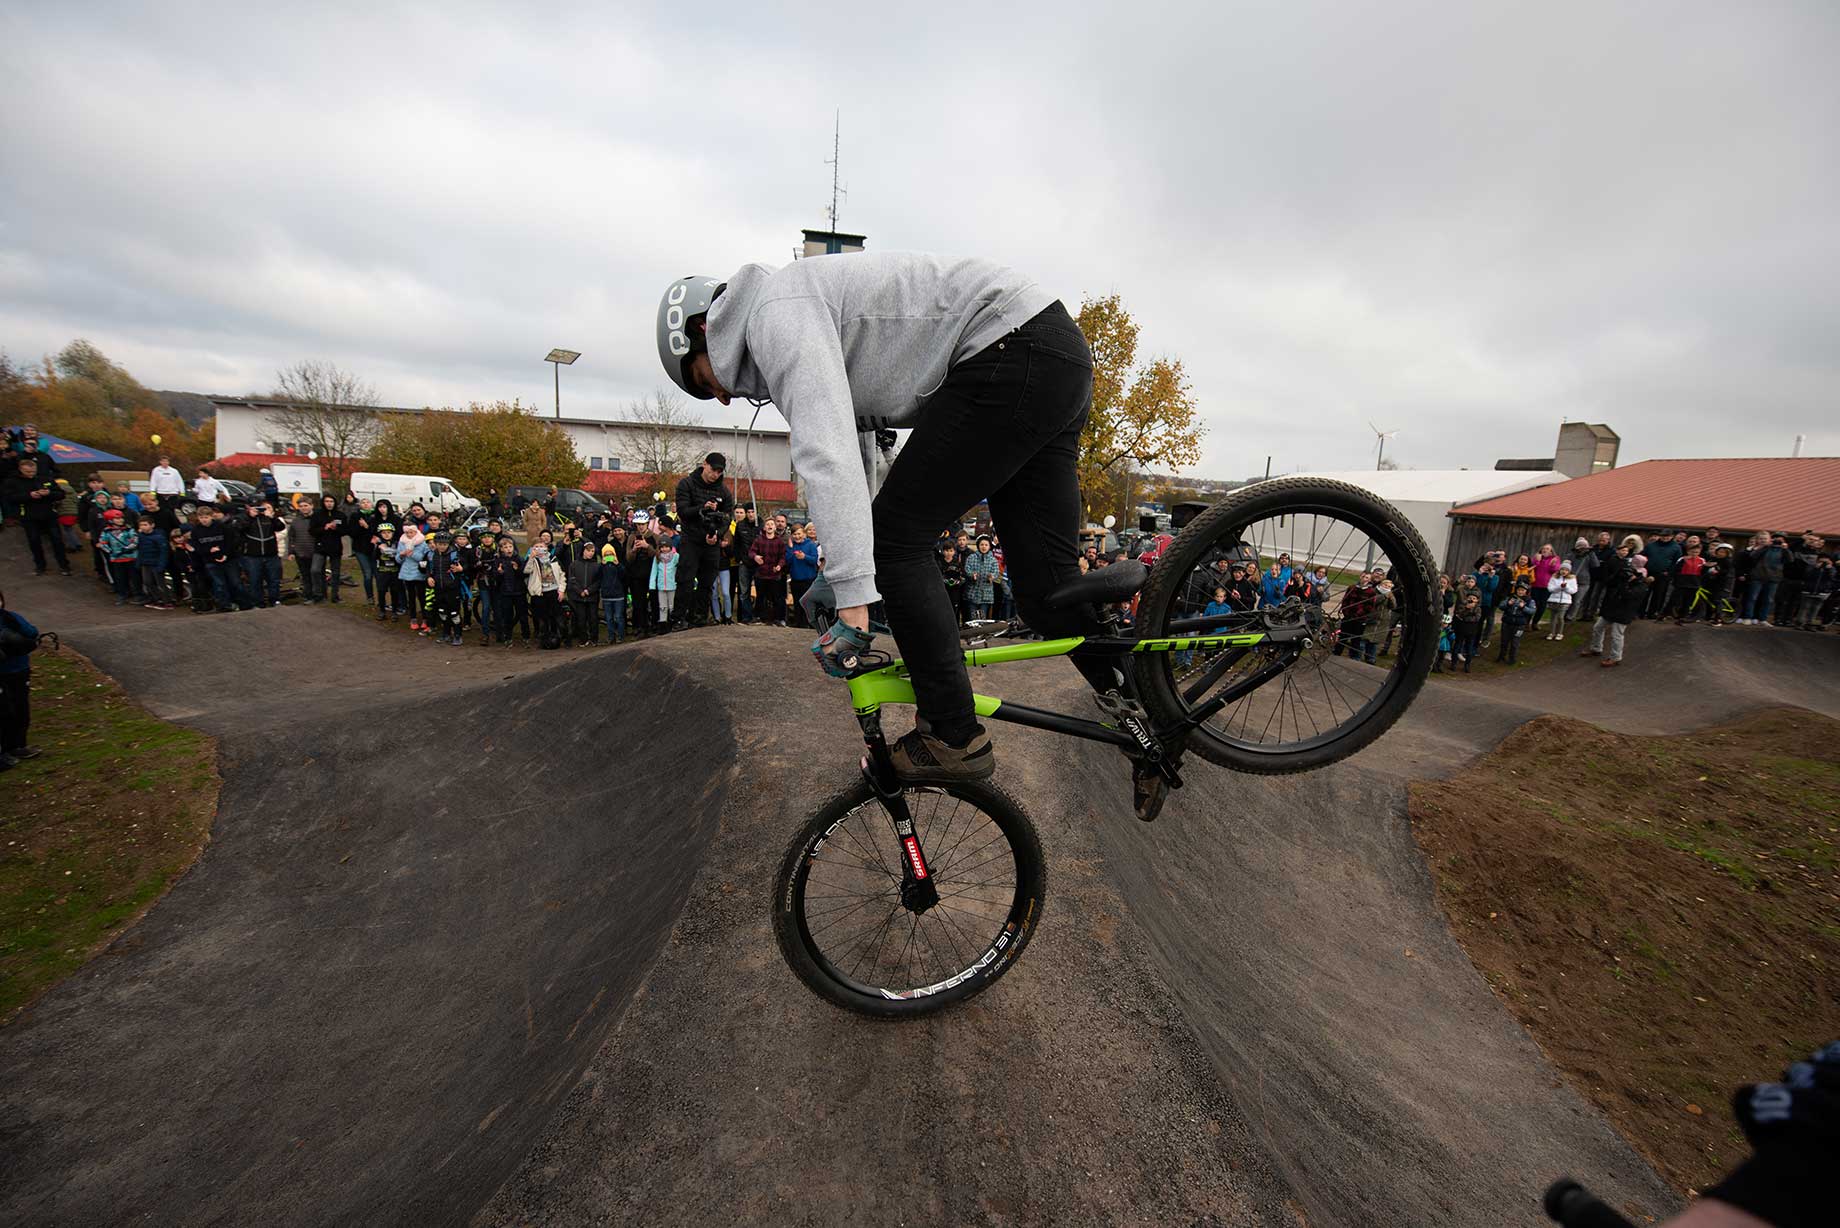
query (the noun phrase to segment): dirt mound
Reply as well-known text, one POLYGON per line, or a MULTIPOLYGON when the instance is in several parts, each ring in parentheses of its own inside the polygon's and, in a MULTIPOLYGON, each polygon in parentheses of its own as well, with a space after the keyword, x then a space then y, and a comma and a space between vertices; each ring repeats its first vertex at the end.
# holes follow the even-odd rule
POLYGON ((1539 717, 1459 776, 1412 786, 1413 825, 1434 869, 1441 899, 1462 944, 1496 992, 1560 1068, 1681 1190, 1706 1186, 1748 1152, 1728 1109, 1731 1087, 1765 1077, 1840 1033, 1840 929, 1833 922, 1840 899, 1840 722, 1810 713, 1779 709, 1695 734, 1664 738, 1614 734, 1562 717, 1539 717))

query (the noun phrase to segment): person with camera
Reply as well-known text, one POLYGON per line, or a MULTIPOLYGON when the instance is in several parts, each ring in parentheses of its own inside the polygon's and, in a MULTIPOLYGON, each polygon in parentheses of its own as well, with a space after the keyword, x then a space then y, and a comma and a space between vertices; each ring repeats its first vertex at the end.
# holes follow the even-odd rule
POLYGON ((18 511, 37 574, 44 575, 47 569, 45 542, 49 542, 61 574, 66 577, 72 575, 59 527, 57 510, 64 497, 54 475, 43 473, 36 453, 28 453, 18 457, 16 473, 0 483, 0 507, 18 511))
POLYGON ((685 626, 701 626, 708 620, 711 594, 718 570, 720 533, 726 531, 736 502, 724 482, 726 462, 722 452, 708 452, 698 469, 680 480, 675 491, 676 512, 682 529, 678 537, 676 583, 682 599, 675 603, 685 626))

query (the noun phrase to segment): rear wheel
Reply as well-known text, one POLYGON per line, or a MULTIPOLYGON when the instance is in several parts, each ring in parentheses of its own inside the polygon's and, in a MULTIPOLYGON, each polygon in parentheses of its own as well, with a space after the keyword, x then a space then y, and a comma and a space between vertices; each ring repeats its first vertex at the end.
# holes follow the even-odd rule
POLYGON ((866 1015, 896 1019, 931 1013, 982 992, 1012 966, 1029 940, 1040 917, 1046 876, 1039 840, 1027 816, 1007 794, 986 782, 906 788, 903 793, 928 862, 939 902, 918 913, 901 902, 903 852, 887 811, 864 779, 813 815, 788 848, 775 881, 773 916, 775 934, 786 962, 809 989, 836 1005, 866 1015))
POLYGON ((1190 736, 1188 746, 1210 761, 1247 772, 1275 774, 1313 769, 1346 757, 1372 742, 1396 721, 1423 685, 1437 651, 1441 620, 1430 553, 1409 520, 1383 501, 1349 484, 1299 477, 1261 482, 1226 499, 1187 525, 1156 562, 1139 607, 1138 634, 1143 639, 1270 630, 1273 623, 1302 628, 1308 635, 1289 644, 1275 642, 1248 648, 1224 645, 1141 653, 1135 657, 1144 703, 1160 726, 1173 725, 1216 696, 1228 701, 1190 736), (1254 570, 1264 585, 1274 563, 1281 571, 1251 609, 1230 600, 1232 613, 1205 615, 1217 587, 1230 587, 1233 565, 1254 570), (1326 572, 1325 583, 1284 585, 1314 564, 1326 572), (1365 583, 1374 576, 1389 580, 1390 593, 1365 583))

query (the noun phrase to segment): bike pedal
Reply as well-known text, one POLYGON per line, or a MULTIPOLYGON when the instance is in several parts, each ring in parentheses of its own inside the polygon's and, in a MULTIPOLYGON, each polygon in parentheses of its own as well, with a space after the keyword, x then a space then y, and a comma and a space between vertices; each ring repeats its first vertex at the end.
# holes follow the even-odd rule
POLYGON ((1122 722, 1126 717, 1134 717, 1141 721, 1147 720, 1147 712, 1137 700, 1124 696, 1115 691, 1095 692, 1095 701, 1101 712, 1122 722))

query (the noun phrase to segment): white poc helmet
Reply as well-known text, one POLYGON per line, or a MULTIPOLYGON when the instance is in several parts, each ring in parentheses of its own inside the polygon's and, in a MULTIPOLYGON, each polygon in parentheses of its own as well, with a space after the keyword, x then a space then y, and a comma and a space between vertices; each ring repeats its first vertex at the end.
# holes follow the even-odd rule
POLYGON ((670 283, 660 302, 657 318, 657 340, 661 361, 670 376, 681 390, 699 399, 710 399, 710 394, 700 391, 689 379, 687 371, 688 360, 706 347, 702 337, 693 335, 687 324, 692 318, 704 314, 726 285, 711 277, 693 275, 680 278, 670 283))

